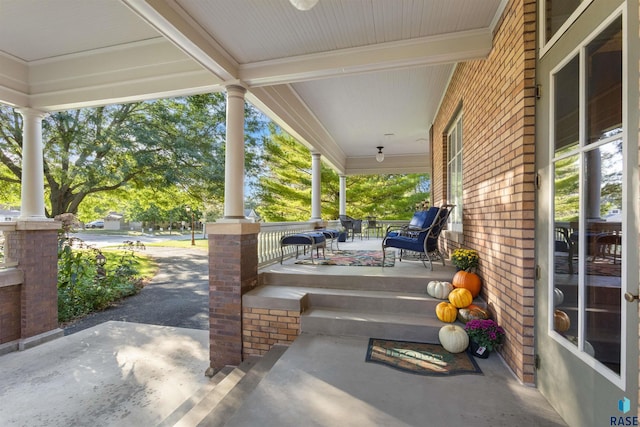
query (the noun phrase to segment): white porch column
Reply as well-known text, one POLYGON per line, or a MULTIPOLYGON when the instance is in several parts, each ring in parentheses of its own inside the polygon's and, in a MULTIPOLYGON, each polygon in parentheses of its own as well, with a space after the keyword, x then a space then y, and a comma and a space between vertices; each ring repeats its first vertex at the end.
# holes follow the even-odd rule
POLYGON ((339 214, 342 215, 346 215, 346 176, 344 175, 339 175, 339 214))
POLYGON ((312 181, 311 220, 321 220, 321 157, 320 153, 312 152, 312 181))
POLYGON ((245 88, 233 85, 227 87, 226 136, 225 175, 225 184, 224 219, 240 220, 245 218, 244 213, 244 102, 245 88))
POLYGON ((46 113, 28 108, 17 109, 23 118, 23 138, 22 159, 21 212, 19 220, 24 221, 42 221, 49 220, 45 214, 44 183, 43 155, 42 132, 42 120, 46 113))

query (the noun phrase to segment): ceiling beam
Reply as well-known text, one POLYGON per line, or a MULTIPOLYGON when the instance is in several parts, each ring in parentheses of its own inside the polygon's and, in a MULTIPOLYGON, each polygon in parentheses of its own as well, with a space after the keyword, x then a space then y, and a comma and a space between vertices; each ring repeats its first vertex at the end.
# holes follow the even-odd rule
POLYGON ((257 107, 294 138, 311 150, 319 152, 339 173, 344 173, 346 156, 329 133, 289 84, 265 87, 251 88, 247 96, 248 101, 257 107))
POLYGON ((250 86, 262 86, 303 81, 376 71, 453 63, 484 58, 488 55, 492 47, 492 32, 487 29, 482 29, 407 40, 332 51, 240 65, 239 78, 250 86))
POLYGON ((238 65, 229 54, 192 19, 185 13, 180 13, 181 9, 174 0, 120 0, 149 24, 205 68, 224 81, 232 81, 238 79, 238 65))

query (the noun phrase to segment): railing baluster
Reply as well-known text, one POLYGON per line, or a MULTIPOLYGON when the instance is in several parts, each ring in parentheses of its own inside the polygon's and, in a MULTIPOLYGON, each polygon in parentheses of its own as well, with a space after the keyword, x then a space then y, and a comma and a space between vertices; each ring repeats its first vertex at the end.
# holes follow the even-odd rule
POLYGON ((9 247, 10 243, 10 239, 7 239, 6 231, 15 231, 16 226, 15 222, 6 222, 4 223, 0 223, 0 269, 4 269, 18 265, 18 260, 10 259, 9 255, 10 253, 9 247))

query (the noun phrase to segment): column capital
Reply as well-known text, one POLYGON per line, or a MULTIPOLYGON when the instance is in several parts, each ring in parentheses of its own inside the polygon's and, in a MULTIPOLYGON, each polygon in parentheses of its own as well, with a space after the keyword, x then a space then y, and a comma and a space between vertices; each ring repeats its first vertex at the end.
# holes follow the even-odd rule
POLYGON ((35 109, 28 107, 21 107, 16 109, 23 117, 29 117, 42 120, 45 117, 51 113, 44 111, 35 109))
POLYGON ((234 83, 225 85, 225 89, 228 94, 233 94, 231 93, 238 95, 242 94, 243 96, 247 91, 247 87, 241 83, 237 82, 238 83, 234 83))

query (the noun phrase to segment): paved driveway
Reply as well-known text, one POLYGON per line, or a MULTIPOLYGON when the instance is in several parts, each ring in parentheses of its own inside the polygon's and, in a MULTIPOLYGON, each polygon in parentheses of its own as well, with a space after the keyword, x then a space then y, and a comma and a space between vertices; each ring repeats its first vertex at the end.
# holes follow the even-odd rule
POLYGON ((111 308, 88 316, 66 327, 65 336, 111 320, 205 330, 209 329, 208 302, 208 255, 204 250, 167 247, 147 247, 145 253, 155 258, 159 265, 158 273, 139 294, 121 301, 111 308))

